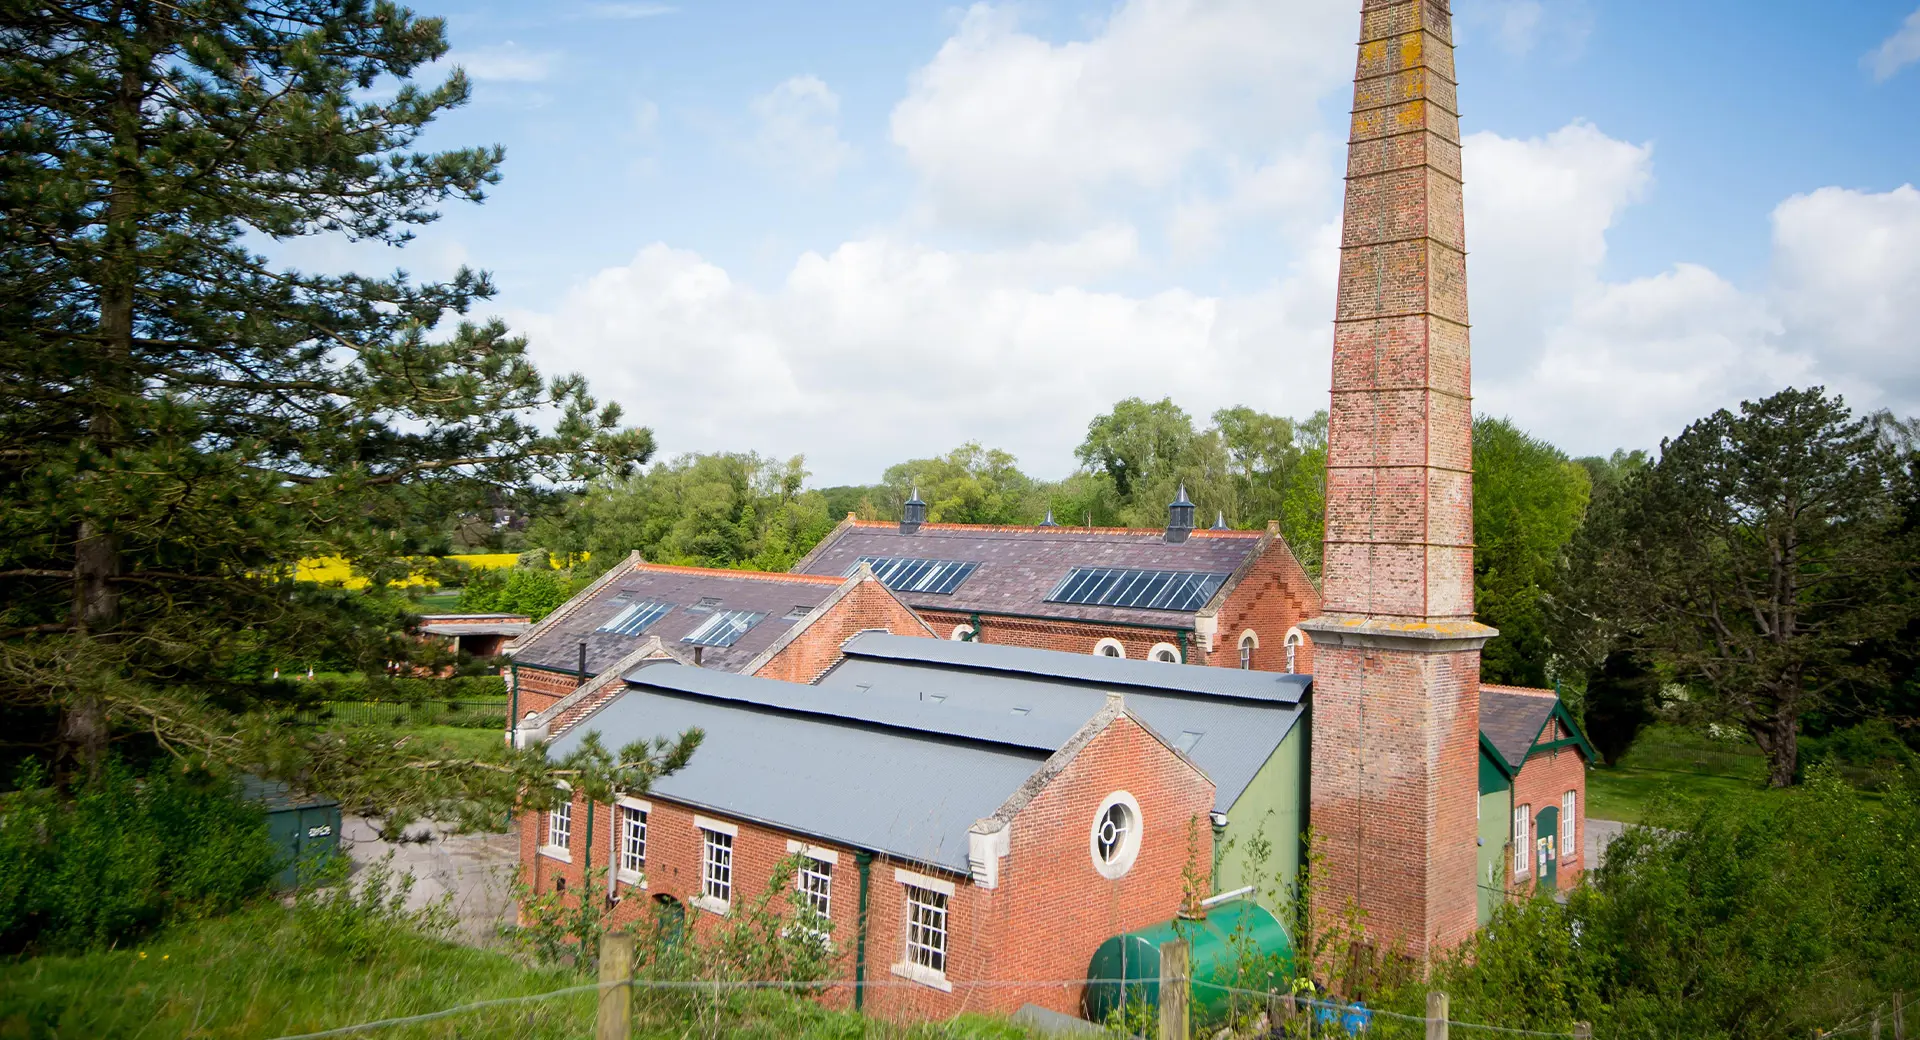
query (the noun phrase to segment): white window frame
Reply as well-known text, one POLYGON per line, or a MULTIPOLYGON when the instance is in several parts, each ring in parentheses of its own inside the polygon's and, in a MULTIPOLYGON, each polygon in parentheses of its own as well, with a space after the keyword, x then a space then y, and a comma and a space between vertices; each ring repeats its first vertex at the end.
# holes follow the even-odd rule
POLYGON ((1561 817, 1561 840, 1560 857, 1563 862, 1569 857, 1578 854, 1577 825, 1577 791, 1569 790, 1563 793, 1561 817))
POLYGON ((903 956, 901 962, 892 965, 892 973, 945 992, 953 990, 945 969, 951 960, 952 916, 955 887, 952 882, 896 868, 895 881, 902 885, 903 903, 902 928, 903 956), (938 924, 917 920, 916 908, 926 908, 930 915, 938 914, 938 924), (916 935, 935 937, 937 945, 916 941, 916 935), (938 967, 928 964, 930 960, 937 961, 938 967))
POLYGON ((973 630, 971 626, 966 624, 961 624, 954 627, 950 635, 950 641, 970 641, 973 634, 973 630))
POLYGON ((1530 877, 1533 852, 1532 844, 1532 818, 1530 805, 1516 805, 1513 815, 1513 877, 1530 877))
POLYGON ((1099 639, 1092 651, 1093 656, 1113 657, 1119 659, 1126 659, 1127 655, 1125 647, 1119 640, 1109 637, 1099 639), (1107 653, 1110 649, 1113 653, 1107 653))
MULTIPOLYGON (((838 865, 838 855, 834 850, 817 848, 790 839, 787 843, 787 853, 801 857, 801 862, 795 876, 796 887, 801 894, 803 904, 820 918, 830 922, 834 868, 838 865)), ((801 927, 825 939, 828 933, 824 929, 809 927, 803 922, 801 927)))
POLYGON ((1297 650, 1306 643, 1304 633, 1296 627, 1289 629, 1284 638, 1284 643, 1286 654, 1286 671, 1290 674, 1297 674, 1297 650))
POLYGON ((1155 644, 1148 653, 1147 659, 1159 663, 1180 663, 1180 655, 1178 647, 1170 643, 1161 642, 1155 644))
POLYGON ((1093 866, 1100 875, 1110 880, 1122 877, 1130 870, 1138 855, 1143 839, 1144 821, 1137 799, 1128 792, 1123 790, 1111 793, 1102 802, 1094 815, 1089 835, 1089 855, 1093 866), (1110 858, 1102 858, 1102 826, 1108 814, 1117 807, 1122 808, 1129 822, 1125 834, 1121 837, 1110 858))
POLYGON ((571 816, 572 802, 570 798, 546 813, 546 830, 545 841, 538 851, 547 857, 570 863, 571 816))
POLYGON ((1259 644, 1257 633, 1250 629, 1243 632, 1238 640, 1239 666, 1242 670, 1251 670, 1252 666, 1253 652, 1258 648, 1259 644))
POLYGON ((695 824, 702 840, 701 873, 701 894, 690 901, 692 905, 723 916, 730 911, 731 897, 734 887, 734 852, 738 834, 738 826, 696 815, 695 824))
POLYGON ((616 880, 637 887, 646 888, 645 871, 648 833, 651 813, 651 803, 623 796, 617 799, 614 858, 610 861, 616 865, 616 880), (631 824, 636 822, 629 814, 637 815, 638 830, 637 839, 637 862, 629 865, 634 843, 631 824))

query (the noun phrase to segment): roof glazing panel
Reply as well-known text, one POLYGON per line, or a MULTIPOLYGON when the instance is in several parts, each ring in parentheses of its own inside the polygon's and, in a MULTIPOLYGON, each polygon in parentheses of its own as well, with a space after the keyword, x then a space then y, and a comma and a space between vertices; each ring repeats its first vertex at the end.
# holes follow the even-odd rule
POLYGON ((1050 602, 1186 612, 1199 610, 1230 576, 1222 573, 1078 567, 1070 570, 1047 597, 1050 602))

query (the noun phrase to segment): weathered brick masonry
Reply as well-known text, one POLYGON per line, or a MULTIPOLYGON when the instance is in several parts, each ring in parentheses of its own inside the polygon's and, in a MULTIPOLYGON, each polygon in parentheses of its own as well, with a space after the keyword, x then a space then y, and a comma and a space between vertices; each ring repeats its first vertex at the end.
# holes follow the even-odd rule
POLYGON ((1363 0, 1335 325, 1323 581, 1326 615, 1303 626, 1316 638, 1311 822, 1324 842, 1325 874, 1316 909, 1336 915, 1351 901, 1366 910, 1372 939, 1420 959, 1469 936, 1474 929, 1479 647, 1495 632, 1473 621, 1470 376, 1464 239, 1450 16, 1445 0, 1363 0))
MULTIPOLYGON (((1537 823, 1541 808, 1562 808, 1565 792, 1574 791, 1576 803, 1574 845, 1568 849, 1556 834, 1558 862, 1556 885, 1561 891, 1575 887, 1586 867, 1586 821, 1585 760, 1577 749, 1570 747, 1533 752, 1514 781, 1513 806, 1530 806, 1532 819, 1537 823)), ((1535 876, 1530 873, 1523 887, 1531 888, 1535 876)))

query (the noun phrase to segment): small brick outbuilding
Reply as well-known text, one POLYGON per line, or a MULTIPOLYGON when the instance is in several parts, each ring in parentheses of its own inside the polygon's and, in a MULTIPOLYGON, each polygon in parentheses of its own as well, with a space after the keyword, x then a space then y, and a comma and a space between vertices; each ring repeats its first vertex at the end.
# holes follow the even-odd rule
POLYGON ((1586 802, 1585 776, 1595 754, 1570 713, 1553 690, 1484 684, 1480 688, 1479 922, 1485 925, 1500 899, 1544 885, 1560 891, 1575 886, 1587 867, 1586 802))

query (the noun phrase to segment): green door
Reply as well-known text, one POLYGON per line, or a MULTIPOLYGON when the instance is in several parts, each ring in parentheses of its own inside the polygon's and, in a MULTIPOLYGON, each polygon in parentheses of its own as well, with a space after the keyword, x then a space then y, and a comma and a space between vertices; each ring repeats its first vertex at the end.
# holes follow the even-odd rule
POLYGON ((1535 860, 1539 886, 1551 890, 1557 887, 1557 841, 1559 830, 1559 807, 1548 806, 1540 809, 1535 823, 1535 860))

